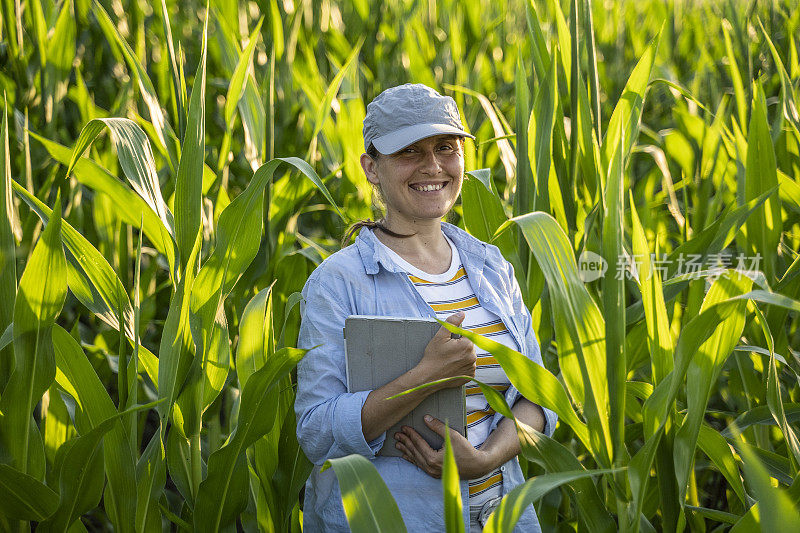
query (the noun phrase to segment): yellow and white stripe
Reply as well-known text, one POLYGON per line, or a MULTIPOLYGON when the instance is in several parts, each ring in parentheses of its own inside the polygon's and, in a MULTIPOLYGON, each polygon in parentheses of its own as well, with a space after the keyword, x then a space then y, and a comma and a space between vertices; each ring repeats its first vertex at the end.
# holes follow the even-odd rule
MULTIPOLYGON (((448 238, 452 251, 452 260, 449 270, 441 274, 430 274, 417 269, 387 247, 383 248, 395 263, 406 272, 414 287, 435 312, 437 317, 442 320, 459 311, 466 312, 462 327, 518 350, 515 340, 499 317, 482 307, 472 288, 456 247, 448 238)), ((477 384, 472 380, 466 387, 467 437, 471 444, 477 448, 483 444, 489 434, 495 412, 489 405, 477 384)), ((475 377, 501 393, 508 389, 509 381, 496 359, 489 353, 479 350, 475 377)), ((499 469, 482 478, 469 481, 469 507, 479 507, 486 501, 502 494, 502 475, 499 469)))

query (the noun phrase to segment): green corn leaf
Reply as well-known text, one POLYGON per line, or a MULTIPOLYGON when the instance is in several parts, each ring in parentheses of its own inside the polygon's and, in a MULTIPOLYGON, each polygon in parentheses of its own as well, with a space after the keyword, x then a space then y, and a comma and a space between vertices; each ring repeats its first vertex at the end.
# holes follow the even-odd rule
POLYGON ((248 44, 240 56, 231 78, 225 102, 224 117, 225 115, 225 124, 230 125, 233 119, 233 114, 241 99, 245 91, 245 81, 255 48, 256 43, 260 34, 260 30, 264 17, 262 16, 250 35, 248 44))
POLYGON ((551 66, 543 83, 538 90, 532 111, 527 125, 528 153, 535 189, 535 197, 533 201, 533 209, 539 211, 549 211, 550 197, 548 183, 551 171, 553 129, 558 99, 557 86, 557 76, 555 66, 555 62, 551 62, 551 66))
POLYGON ((723 36, 728 58, 728 65, 733 85, 739 123, 741 128, 746 128, 748 111, 747 109, 745 92, 741 74, 735 56, 730 36, 731 24, 725 19, 722 24, 723 36))
MULTIPOLYGON (((656 385, 663 380, 673 367, 673 357, 674 347, 664 297, 660 273, 653 268, 649 248, 644 231, 634 204, 633 196, 631 192, 630 200, 633 234, 632 239, 634 256, 637 260, 638 282, 641 293, 648 335, 648 346, 651 358, 653 380, 656 385)), ((659 251, 657 243, 654 252, 658 256, 659 251)))
POLYGON ((790 452, 788 458, 794 475, 797 475, 800 458, 800 442, 794 430, 789 424, 786 417, 779 378, 775 361, 774 342, 768 323, 758 306, 754 305, 757 320, 760 324, 769 348, 769 366, 767 380, 767 403, 775 421, 781 429, 787 447, 790 452))
MULTIPOLYGON (((623 175, 624 159, 622 148, 625 142, 624 132, 620 123, 618 132, 614 132, 618 137, 619 141, 614 150, 610 161, 606 183, 602 232, 603 256, 610 266, 602 280, 602 301, 605 324, 606 372, 608 386, 610 427, 615 459, 621 458, 624 436, 626 375, 627 367, 625 345, 626 322, 625 317, 625 272, 620 271, 620 260, 626 253, 623 245, 624 229, 624 180, 623 175)), ((573 9, 578 5, 573 2, 573 9)))
MULTIPOLYGON (((776 423, 768 405, 761 405, 747 411, 737 417, 730 426, 721 432, 721 436, 727 439, 732 438, 733 434, 732 429, 736 427, 742 430, 754 425, 773 425, 776 423)), ((787 421, 794 423, 800 421, 800 404, 796 403, 784 403, 783 407, 787 421)))
MULTIPOLYGON (((531 160, 529 154, 528 122, 531 113, 529 101, 529 87, 521 53, 517 58, 515 82, 516 149, 516 187, 514 197, 513 214, 516 216, 530 212, 534 209, 534 198, 538 198, 537 182, 531 168, 531 160)), ((524 238, 520 231, 520 245, 524 246, 524 238)))
MULTIPOLYGON (((686 394, 687 400, 687 414, 675 437, 674 448, 674 467, 678 482, 680 500, 683 504, 694 459, 698 435, 704 418, 712 388, 718 381, 724 364, 741 336, 745 325, 746 303, 742 301, 734 312, 716 327, 713 334, 699 346, 693 355, 687 370, 686 394)), ((747 293, 753 283, 750 279, 742 275, 722 276, 714 283, 704 299, 701 312, 710 306, 726 298, 747 293)))
MULTIPOLYGON (((167 258, 171 275, 174 275, 175 261, 175 245, 168 226, 151 207, 146 198, 130 190, 118 179, 89 158, 78 158, 72 168, 75 177, 80 183, 105 194, 113 201, 115 213, 122 221, 134 227, 141 228, 155 248, 167 258)), ((64 165, 70 165, 72 152, 66 147, 31 132, 30 135, 41 143, 52 157, 64 165)), ((150 200, 162 202, 160 192, 150 200)), ((164 204, 168 220, 172 220, 172 215, 164 204)))
POLYGON ((6 464, 0 464, 0 489, 4 495, 0 500, 0 515, 13 519, 42 521, 54 513, 59 505, 59 495, 35 478, 16 469, 6 464))
POLYGON ((43 416, 44 422, 42 431, 46 457, 49 464, 52 464, 56 457, 57 451, 61 446, 65 442, 76 435, 76 431, 70 418, 68 409, 59 392, 57 386, 53 382, 47 392, 47 401, 43 397, 42 406, 43 416))
POLYGON ((274 45, 274 53, 279 60, 283 55, 285 45, 284 42, 283 27, 277 0, 270 0, 270 20, 274 45))
POLYGON ((713 461, 715 465, 728 482, 731 488, 743 504, 747 504, 747 499, 743 483, 738 464, 734 458, 730 446, 721 434, 707 425, 703 424, 698 435, 697 443, 699 448, 713 461))
MULTIPOLYGON (((273 477, 273 486, 278 487, 276 508, 283 516, 282 524, 287 528, 293 508, 296 504, 296 499, 300 491, 313 469, 313 465, 306 457, 297 440, 296 433, 296 420, 294 410, 290 408, 286 412, 280 432, 280 438, 278 446, 278 464, 273 477)), ((294 405, 293 394, 288 405, 294 405)))
POLYGON ((742 445, 737 448, 742 457, 745 475, 753 489, 759 506, 759 522, 763 531, 795 531, 800 529, 800 515, 797 511, 797 503, 790 498, 786 491, 772 486, 770 475, 761 460, 754 452, 750 446, 742 445))
POLYGON ((191 294, 191 287, 194 282, 196 274, 196 267, 202 243, 202 233, 198 231, 192 251, 187 264, 193 266, 185 271, 172 296, 161 338, 159 349, 158 366, 159 399, 167 399, 159 405, 159 413, 163 424, 172 412, 173 405, 179 394, 186 378, 193 356, 193 347, 189 322, 191 294))
MULTIPOLYGON (((577 471, 584 469, 577 457, 562 444, 555 440, 517 421, 517 433, 523 454, 526 459, 539 463, 550 473, 577 471)), ((578 478, 569 483, 570 496, 580 511, 580 517, 585 523, 588 531, 610 533, 617 530, 615 523, 606 509, 595 485, 590 478, 578 478)))
POLYGON ((172 75, 173 89, 175 95, 177 112, 179 125, 179 136, 182 138, 185 132, 185 124, 186 118, 185 114, 186 93, 185 82, 182 77, 182 68, 179 70, 178 61, 174 47, 171 25, 165 0, 161 0, 161 6, 162 22, 169 60, 170 60, 170 70, 172 75))
POLYGON ((314 141, 323 128, 327 119, 330 114, 331 104, 338 93, 344 77, 353 65, 355 64, 364 41, 363 37, 353 48, 345 62, 328 87, 322 100, 316 110, 316 116, 314 122, 314 130, 311 137, 312 141, 305 159, 309 160, 315 145, 314 141))
POLYGON ((106 434, 113 429, 117 421, 127 414, 134 414, 141 409, 149 409, 152 405, 134 406, 125 412, 114 415, 93 428, 88 432, 65 443, 59 451, 55 466, 60 494, 59 506, 52 515, 37 527, 37 531, 50 532, 67 532, 71 524, 80 516, 97 506, 102 495, 104 481, 103 454, 101 443, 106 434))
MULTIPOLYGON (((56 380, 60 387, 73 397, 88 420, 91 427, 95 428, 118 415, 117 411, 103 384, 78 343, 69 333, 59 326, 53 328, 53 340, 57 370, 56 380)), ((123 425, 118 419, 104 439, 103 453, 105 470, 108 483, 105 493, 105 508, 116 530, 130 532, 134 531, 136 520, 136 483, 135 464, 129 436, 123 425)))
POLYGON ((464 533, 464 520, 462 510, 462 503, 459 474, 452 448, 451 440, 449 430, 449 426, 445 426, 445 444, 444 457, 442 469, 442 482, 444 494, 444 504, 445 526, 448 533, 464 533))
POLYGON ((660 30, 658 34, 650 43, 632 72, 627 82, 622 94, 613 111, 602 145, 602 160, 604 165, 608 167, 618 144, 624 141, 622 154, 623 162, 627 160, 632 148, 638 137, 639 123, 644 102, 645 92, 648 85, 658 46, 663 30, 660 30))
POLYGON ((150 120, 154 127, 156 139, 169 155, 169 161, 172 169, 178 168, 178 161, 179 145, 174 133, 165 118, 154 87, 147 74, 146 70, 134 53, 130 46, 124 39, 98 0, 94 0, 92 5, 93 11, 102 30, 109 42, 114 44, 121 50, 128 67, 133 74, 138 83, 139 89, 150 116, 150 120))
POLYGON ((775 66, 780 78, 781 86, 781 109, 782 113, 780 113, 777 127, 773 127, 773 140, 777 142, 777 137, 780 133, 782 129, 781 125, 783 117, 787 119, 797 139, 800 139, 800 117, 797 106, 797 98, 792 81, 784 66, 779 54, 772 41, 759 18, 758 22, 766 42, 770 49, 775 66))
MULTIPOLYGON (((245 132, 245 156, 254 170, 258 168, 267 157, 266 148, 266 135, 267 131, 265 110, 260 95, 260 91, 252 75, 244 77, 244 95, 239 99, 238 108, 245 132)), ((213 21, 217 24, 217 31, 213 32, 220 50, 221 59, 226 73, 233 73, 239 62, 241 55, 238 42, 238 32, 229 26, 222 17, 215 17, 213 21)), ((271 138, 275 132, 270 131, 271 138)))
MULTIPOLYGON (((505 224, 516 223, 521 227, 528 243, 547 282, 553 310, 556 338, 559 345, 559 360, 562 376, 573 399, 581 405, 588 424, 588 437, 592 441, 586 445, 603 465, 610 465, 611 437, 607 413, 609 404, 606 371, 605 327, 603 316, 578 275, 577 268, 571 245, 563 230, 551 216, 545 213, 531 213, 511 220, 505 224)), ((573 413, 571 406, 568 412, 573 413)))
POLYGON ((159 530, 161 526, 161 513, 158 504, 166 482, 166 471, 165 450, 162 438, 163 432, 158 430, 152 437, 136 465, 137 489, 136 533, 159 530))
POLYGON ((359 455, 354 455, 328 460, 325 465, 333 468, 338 479, 342 495, 342 502, 351 530, 359 532, 366 531, 385 533, 390 532, 402 533, 407 531, 396 503, 376 469, 369 460, 359 455))
POLYGON ((285 348, 275 353, 262 369, 251 375, 242 393, 239 415, 236 426, 226 444, 210 456, 208 464, 208 474, 201 484, 194 507, 194 525, 197 531, 217 531, 238 515, 243 510, 237 505, 230 505, 235 498, 235 493, 230 489, 237 461, 243 458, 246 449, 273 427, 277 409, 277 398, 271 394, 272 389, 295 367, 306 351, 290 348, 285 348))
POLYGON ((50 333, 66 299, 66 262, 61 240, 61 204, 59 195, 54 214, 37 243, 21 277, 14 307, 13 345, 15 358, 15 366, 0 400, 0 409, 5 415, 0 431, 0 435, 15 468, 40 480, 44 478, 44 447, 32 416, 35 408, 54 379, 55 369, 52 340, 50 333))
POLYGON ((566 392, 558 379, 543 367, 535 363, 523 355, 501 344, 467 330, 462 329, 447 322, 439 321, 444 327, 453 333, 458 333, 472 341, 476 346, 491 353, 498 361, 508 376, 511 383, 526 398, 532 402, 552 410, 558 414, 560 421, 570 426, 580 440, 590 449, 592 444, 587 426, 580 420, 572 407, 566 392))
MULTIPOLYGON (((8 105, 4 94, 4 105, 2 123, 0 131, 0 179, 2 183, 2 197, 0 201, 0 272, 5 273, 0 278, 0 329, 6 331, 12 324, 17 287, 16 264, 16 256, 15 225, 18 227, 11 191, 11 170, 9 146, 7 109, 8 105)), ((0 352, 0 391, 5 387, 14 367, 14 357, 13 348, 1 347, 0 352)))
POLYGON ((272 285, 261 291, 249 301, 244 310, 239 324, 240 338, 236 356, 236 366, 240 389, 243 389, 247 381, 252 374, 264 366, 275 350, 273 326, 272 285))
MULTIPOLYGON (((76 298, 98 317, 112 328, 120 330, 119 318, 121 314, 125 319, 124 330, 129 339, 134 339, 133 310, 126 292, 116 273, 99 251, 90 244, 88 240, 67 223, 63 221, 61 229, 62 236, 67 252, 67 275, 69 288, 76 298)), ((49 222, 52 212, 48 207, 17 183, 13 181, 12 188, 45 223, 49 222)))
POLYGON ((195 237, 201 226, 202 181, 205 152, 205 106, 208 9, 203 26, 201 56, 189 102, 187 126, 181 146, 180 162, 178 168, 175 195, 175 234, 181 262, 181 271, 185 271, 188 259, 195 241, 195 237))
POLYGON ((515 266, 515 271, 522 272, 522 266, 518 251, 517 243, 509 231, 499 235, 496 239, 492 240, 497 230, 507 219, 500 197, 492 187, 490 174, 487 168, 467 173, 468 178, 462 183, 462 203, 464 224, 470 234, 481 240, 495 244, 501 251, 515 266))
MULTIPOLYGON (((744 193, 745 201, 749 201, 765 193, 778 187, 777 165, 767 117, 767 110, 763 89, 760 83, 755 83, 752 107, 752 114, 747 142, 747 152, 744 193)), ((772 283, 776 278, 776 252, 782 231, 782 223, 779 198, 771 197, 746 220, 745 227, 750 254, 759 253, 763 262, 762 269, 767 277, 768 282, 772 283)))
POLYGON ((599 469, 597 470, 580 470, 576 472, 561 472, 550 474, 546 474, 532 478, 515 488, 507 495, 503 499, 500 504, 490 517, 484 529, 488 533, 507 531, 512 531, 525 508, 538 500, 552 490, 569 483, 594 476, 624 471, 624 469, 599 469))
POLYGON ((170 478, 176 487, 179 493, 191 508, 194 504, 195 499, 192 491, 191 472, 190 446, 188 441, 180 432, 175 424, 167 432, 165 449, 166 455, 166 462, 170 478))

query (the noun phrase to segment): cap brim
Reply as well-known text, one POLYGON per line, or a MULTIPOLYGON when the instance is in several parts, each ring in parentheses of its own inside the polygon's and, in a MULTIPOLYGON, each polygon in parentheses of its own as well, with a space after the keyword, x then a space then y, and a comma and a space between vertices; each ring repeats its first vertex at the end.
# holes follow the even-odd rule
POLYGON ((473 135, 469 134, 462 130, 453 126, 442 124, 416 124, 373 139, 372 143, 377 150, 382 154, 386 155, 391 154, 422 139, 438 135, 446 135, 450 134, 475 139, 473 135))

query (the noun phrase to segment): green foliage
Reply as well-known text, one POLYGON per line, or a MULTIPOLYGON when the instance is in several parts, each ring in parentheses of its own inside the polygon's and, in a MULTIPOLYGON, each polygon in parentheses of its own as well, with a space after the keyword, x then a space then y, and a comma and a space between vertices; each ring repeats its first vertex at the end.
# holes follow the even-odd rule
MULTIPOLYGON (((295 438, 293 367, 303 354, 297 349, 299 292, 312 269, 335 250, 345 224, 373 214, 372 191, 359 165, 364 106, 384 88, 409 81, 427 83, 455 98, 473 140, 464 144, 468 175, 453 221, 498 248, 514 267, 545 362, 545 368, 490 340, 452 327, 497 357, 516 389, 561 417, 553 438, 516 424, 529 480, 506 497, 489 522, 489 531, 510 531, 524 506, 535 503, 545 530, 776 530, 793 527, 799 504, 800 220, 799 12, 790 2, 752 3, 746 11, 731 3, 543 1, 341 2, 189 2, 2 1, 0 24, 0 89, 4 94, 0 147, 0 475, 0 530, 113 530, 144 532, 172 529, 300 531, 299 492, 312 468, 295 438), (588 279, 584 268, 590 252, 607 262, 602 279, 588 279)), ((400 512, 370 462, 360 456, 330 460, 342 488, 344 508, 353 531, 403 530, 400 512)), ((448 460, 444 477, 448 531, 461 531, 461 508, 455 462, 448 460)), ((496 391, 480 384, 494 410, 512 416, 496 391)))

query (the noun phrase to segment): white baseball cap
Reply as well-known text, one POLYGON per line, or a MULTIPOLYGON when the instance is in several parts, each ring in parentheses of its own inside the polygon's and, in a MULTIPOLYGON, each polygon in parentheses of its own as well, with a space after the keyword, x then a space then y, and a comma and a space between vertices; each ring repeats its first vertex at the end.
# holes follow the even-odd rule
POLYGON ((371 144, 382 154, 391 154, 422 139, 433 136, 450 134, 464 137, 475 138, 464 130, 455 101, 451 97, 441 95, 433 89, 423 84, 406 84, 386 89, 368 104, 363 126, 364 147, 366 152, 371 144))

